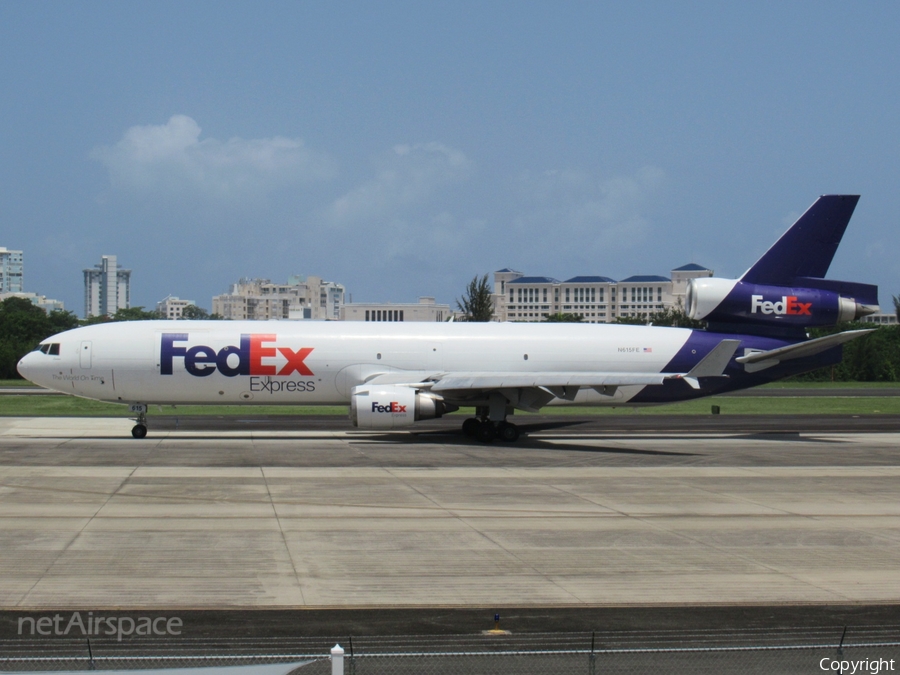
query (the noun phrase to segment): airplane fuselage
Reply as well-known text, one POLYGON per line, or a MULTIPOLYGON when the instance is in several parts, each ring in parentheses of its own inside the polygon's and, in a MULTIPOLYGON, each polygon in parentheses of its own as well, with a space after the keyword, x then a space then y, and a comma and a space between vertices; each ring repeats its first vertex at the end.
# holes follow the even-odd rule
MULTIPOLYGON (((47 340, 58 347, 25 355, 19 370, 34 382, 65 393, 115 403, 171 404, 247 404, 348 405, 352 388, 379 376, 381 382, 416 383, 435 379, 446 373, 646 373, 687 372, 724 338, 742 340, 736 356, 748 350, 774 349, 791 342, 756 336, 725 335, 681 328, 588 324, 296 322, 288 321, 144 321, 101 324, 67 331, 47 340)), ((602 405, 637 405, 665 403, 753 385, 840 360, 840 348, 794 364, 789 373, 778 367, 763 375, 752 375, 732 361, 722 377, 695 390, 680 381, 664 387, 635 385, 618 387, 608 395, 583 387, 572 400, 554 399, 553 404, 602 405)))

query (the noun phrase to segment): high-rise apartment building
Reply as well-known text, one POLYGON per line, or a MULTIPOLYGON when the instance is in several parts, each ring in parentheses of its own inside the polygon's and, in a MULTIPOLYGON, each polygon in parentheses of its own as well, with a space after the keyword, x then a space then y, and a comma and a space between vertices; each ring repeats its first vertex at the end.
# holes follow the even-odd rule
POLYGON ((84 269, 85 317, 89 318, 93 316, 114 315, 118 310, 130 307, 130 280, 131 270, 121 269, 117 263, 117 257, 113 255, 103 255, 100 263, 92 269, 84 269))
POLYGON ((21 293, 24 291, 23 275, 23 252, 20 250, 10 250, 4 247, 0 247, 0 293, 21 293))

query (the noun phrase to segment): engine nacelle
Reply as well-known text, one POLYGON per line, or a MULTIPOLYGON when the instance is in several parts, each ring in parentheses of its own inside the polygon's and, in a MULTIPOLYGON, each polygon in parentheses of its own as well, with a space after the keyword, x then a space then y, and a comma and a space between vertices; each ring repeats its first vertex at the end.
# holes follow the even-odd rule
POLYGON ((351 390, 350 418, 355 426, 364 429, 390 429, 410 426, 416 421, 441 417, 445 412, 452 412, 459 408, 447 403, 439 396, 404 386, 379 385, 360 385, 351 390))
POLYGON ((686 312, 691 319, 725 323, 750 323, 800 327, 827 326, 854 320, 878 311, 878 307, 859 303, 855 299, 845 297, 831 290, 796 287, 784 287, 752 284, 741 281, 715 278, 692 279, 687 288, 686 312))

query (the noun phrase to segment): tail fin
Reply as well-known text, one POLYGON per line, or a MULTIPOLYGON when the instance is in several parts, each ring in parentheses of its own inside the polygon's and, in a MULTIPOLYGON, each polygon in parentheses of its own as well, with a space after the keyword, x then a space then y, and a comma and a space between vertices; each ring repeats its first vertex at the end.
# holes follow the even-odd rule
POLYGON ((744 283, 790 286, 798 278, 821 278, 825 276, 859 199, 859 195, 824 195, 817 200, 741 278, 744 283))
POLYGON ((739 280, 704 278, 691 280, 688 288, 686 309, 690 318, 707 321, 710 330, 726 333, 746 333, 804 340, 808 328, 816 326, 831 326, 858 319, 878 311, 877 286, 859 283, 824 279, 858 201, 859 195, 827 195, 819 198, 739 280))

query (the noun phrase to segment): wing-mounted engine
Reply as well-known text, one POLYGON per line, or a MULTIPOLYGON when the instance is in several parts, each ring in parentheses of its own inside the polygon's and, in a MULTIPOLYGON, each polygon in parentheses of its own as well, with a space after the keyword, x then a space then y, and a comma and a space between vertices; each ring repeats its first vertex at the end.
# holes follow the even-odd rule
POLYGON ((352 388, 351 395, 350 418, 354 426, 364 429, 390 429, 411 426, 414 422, 427 419, 440 418, 443 414, 457 410, 458 406, 447 403, 441 396, 418 390, 413 387, 398 385, 363 385, 352 388))
POLYGON ((821 287, 761 285, 740 280, 712 278, 692 279, 688 286, 686 300, 686 312, 692 319, 708 321, 712 324, 730 324, 791 327, 800 329, 817 326, 829 326, 858 319, 878 311, 877 300, 877 287, 863 284, 854 284, 807 278, 808 283, 821 287), (856 298, 840 291, 853 291, 856 298))

